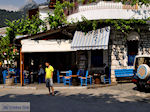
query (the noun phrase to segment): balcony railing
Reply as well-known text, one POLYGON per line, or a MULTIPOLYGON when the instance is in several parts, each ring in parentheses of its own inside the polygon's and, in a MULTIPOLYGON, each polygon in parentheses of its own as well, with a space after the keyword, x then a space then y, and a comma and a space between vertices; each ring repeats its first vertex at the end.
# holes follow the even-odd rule
POLYGON ((103 9, 127 9, 136 10, 140 9, 145 10, 150 10, 150 7, 144 6, 145 5, 141 6, 135 5, 133 6, 129 5, 125 5, 120 2, 111 2, 105 1, 101 1, 95 5, 91 5, 79 6, 78 12, 79 10, 79 12, 88 10, 103 9))

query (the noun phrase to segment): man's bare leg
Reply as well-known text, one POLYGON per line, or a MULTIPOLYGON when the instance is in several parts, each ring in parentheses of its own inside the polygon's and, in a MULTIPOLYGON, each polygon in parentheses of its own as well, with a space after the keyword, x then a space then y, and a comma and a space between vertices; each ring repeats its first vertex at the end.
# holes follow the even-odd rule
POLYGON ((50 96, 50 87, 48 87, 49 93, 50 96))
POLYGON ((54 87, 51 87, 52 91, 52 95, 56 95, 54 93, 54 87))

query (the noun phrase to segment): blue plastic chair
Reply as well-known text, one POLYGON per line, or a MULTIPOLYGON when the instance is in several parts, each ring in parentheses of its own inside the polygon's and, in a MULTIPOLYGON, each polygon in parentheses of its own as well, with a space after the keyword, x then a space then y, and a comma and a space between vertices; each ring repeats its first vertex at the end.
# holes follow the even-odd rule
POLYGON ((80 77, 81 86, 83 86, 84 83, 87 87, 88 80, 91 85, 92 83, 92 76, 88 76, 88 69, 86 72, 86 76, 84 77, 80 77))
POLYGON ((25 76, 25 73, 23 73, 24 77, 24 84, 26 84, 27 83, 28 85, 30 81, 28 77, 27 79, 25 76))
POLYGON ((62 78, 62 81, 64 81, 64 76, 62 74, 61 76, 59 70, 57 70, 57 83, 61 83, 60 82, 62 78))
POLYGON ((66 76, 64 76, 64 84, 65 86, 68 82, 70 87, 71 83, 71 76, 69 75, 72 75, 72 71, 70 70, 66 72, 66 76))
POLYGON ((5 80, 6 80, 8 75, 8 71, 6 70, 5 70, 2 72, 3 76, 3 82, 5 85, 5 80))

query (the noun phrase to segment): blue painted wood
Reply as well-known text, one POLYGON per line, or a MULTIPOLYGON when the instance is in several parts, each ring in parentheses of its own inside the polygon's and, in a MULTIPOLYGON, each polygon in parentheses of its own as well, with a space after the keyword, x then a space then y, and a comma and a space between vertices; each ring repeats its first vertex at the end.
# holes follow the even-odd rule
POLYGON ((60 77, 60 73, 58 69, 57 72, 57 83, 59 84, 61 80, 64 81, 64 77, 60 77))
POLYGON ((8 75, 8 71, 6 70, 4 70, 3 73, 3 82, 5 85, 5 80, 6 80, 8 75))
POLYGON ((116 69, 115 72, 115 76, 118 77, 132 77, 134 74, 133 69, 116 69))
POLYGON ((71 84, 71 79, 70 75, 72 75, 72 71, 70 70, 66 72, 66 76, 67 76, 69 77, 65 77, 63 78, 64 82, 64 85, 66 85, 66 83, 69 83, 69 87, 71 84))
POLYGON ((104 80, 105 85, 108 81, 109 84, 111 84, 111 79, 110 74, 111 76, 111 70, 109 70, 109 75, 107 79, 105 75, 104 80))
POLYGON ((92 82, 92 77, 88 77, 89 73, 87 69, 85 77, 80 77, 81 86, 83 86, 84 83, 87 87, 87 83, 89 82, 91 86, 92 82))

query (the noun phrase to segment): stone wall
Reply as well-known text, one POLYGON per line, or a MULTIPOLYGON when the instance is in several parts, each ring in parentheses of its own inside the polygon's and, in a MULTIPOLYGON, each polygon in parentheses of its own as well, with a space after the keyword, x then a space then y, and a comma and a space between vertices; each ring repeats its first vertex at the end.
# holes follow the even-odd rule
POLYGON ((108 50, 103 50, 103 64, 104 62, 107 66, 108 64, 108 50))
MULTIPOLYGON (((133 68, 133 66, 128 66, 128 62, 127 49, 127 40, 124 35, 120 32, 117 32, 111 31, 110 37, 109 48, 109 64, 111 67, 111 78, 112 82, 116 82, 115 76, 114 69, 120 69, 133 68)), ((139 55, 146 54, 150 54, 150 32, 142 32, 140 35, 139 44, 138 53, 139 55)))
POLYGON ((150 53, 150 31, 148 32, 143 32, 139 35, 141 36, 140 41, 139 50, 138 54, 141 55, 145 54, 149 55, 150 53))

